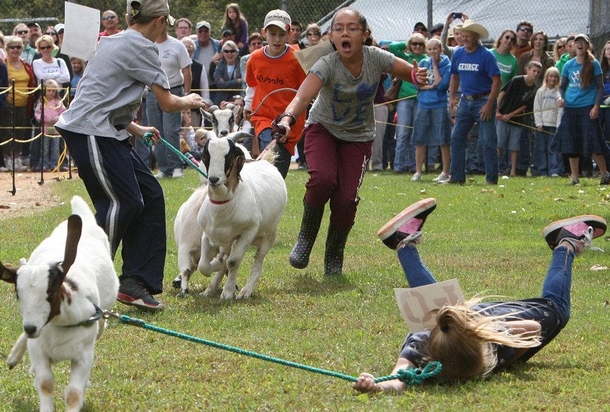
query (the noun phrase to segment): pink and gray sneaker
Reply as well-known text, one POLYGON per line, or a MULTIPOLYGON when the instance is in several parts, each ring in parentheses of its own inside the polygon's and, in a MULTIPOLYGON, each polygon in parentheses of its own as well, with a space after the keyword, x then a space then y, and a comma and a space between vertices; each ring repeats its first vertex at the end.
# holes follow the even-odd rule
POLYGON ((567 241, 574 247, 574 251, 576 256, 580 255, 586 247, 599 250, 601 249, 591 247, 592 240, 603 235, 607 228, 607 223, 602 217, 594 215, 583 215, 556 221, 548 225, 543 229, 542 234, 550 248, 553 250, 558 246, 561 241, 567 241))
MULTIPOLYGON (((412 204, 406 208, 389 221, 378 231, 377 235, 383 242, 387 246, 392 250, 396 249, 397 245, 404 239, 418 232, 420 232, 429 214, 433 212, 436 207, 436 200, 433 198, 427 198, 412 204)), ((420 236, 413 236, 413 240, 418 243, 420 236)))

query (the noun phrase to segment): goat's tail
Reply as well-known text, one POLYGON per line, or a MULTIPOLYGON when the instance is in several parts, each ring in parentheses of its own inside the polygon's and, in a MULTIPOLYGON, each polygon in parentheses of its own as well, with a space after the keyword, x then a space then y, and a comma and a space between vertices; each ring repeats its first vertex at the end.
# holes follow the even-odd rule
POLYGON ((265 160, 272 164, 274 164, 276 159, 279 157, 279 153, 275 150, 276 144, 277 146, 277 142, 274 138, 267 146, 259 155, 256 159, 256 161, 265 160))
POLYGON ((72 213, 78 215, 85 220, 86 219, 95 221, 95 217, 93 213, 87 203, 79 196, 73 196, 71 203, 72 209, 72 213))

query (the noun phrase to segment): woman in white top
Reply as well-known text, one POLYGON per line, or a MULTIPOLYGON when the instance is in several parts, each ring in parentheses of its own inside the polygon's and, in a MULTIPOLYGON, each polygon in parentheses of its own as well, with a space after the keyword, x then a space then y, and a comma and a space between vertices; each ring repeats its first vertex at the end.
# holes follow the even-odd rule
POLYGON ((70 82, 70 76, 69 71, 63 59, 56 58, 52 56, 55 46, 53 39, 50 35, 44 34, 36 42, 36 46, 37 52, 41 54, 41 58, 34 60, 32 64, 34 72, 38 81, 42 81, 52 79, 61 85, 70 82))

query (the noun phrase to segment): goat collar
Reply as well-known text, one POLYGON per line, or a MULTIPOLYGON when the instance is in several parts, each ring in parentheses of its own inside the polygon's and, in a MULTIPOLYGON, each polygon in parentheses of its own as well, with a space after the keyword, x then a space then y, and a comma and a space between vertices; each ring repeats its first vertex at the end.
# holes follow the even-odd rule
POLYGON ((215 200, 208 196, 209 202, 216 205, 220 205, 228 203, 232 198, 226 200, 220 201, 215 200))
POLYGON ((97 305, 89 299, 88 299, 94 307, 95 309, 95 313, 88 318, 88 319, 78 323, 72 325, 68 325, 64 326, 69 328, 74 327, 78 327, 82 326, 87 327, 93 326, 92 325, 103 317, 103 310, 97 305))

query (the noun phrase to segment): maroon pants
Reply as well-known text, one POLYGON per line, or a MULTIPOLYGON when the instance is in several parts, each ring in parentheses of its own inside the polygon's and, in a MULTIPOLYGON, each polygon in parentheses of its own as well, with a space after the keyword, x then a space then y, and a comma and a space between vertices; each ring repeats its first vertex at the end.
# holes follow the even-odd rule
POLYGON ((366 168, 371 156, 372 141, 366 142, 350 142, 338 139, 334 136, 321 124, 314 124, 306 127, 305 150, 310 178, 306 185, 305 203, 312 208, 323 208, 330 199, 330 225, 337 229, 348 229, 353 225, 359 200, 358 191, 362 183, 366 168))

